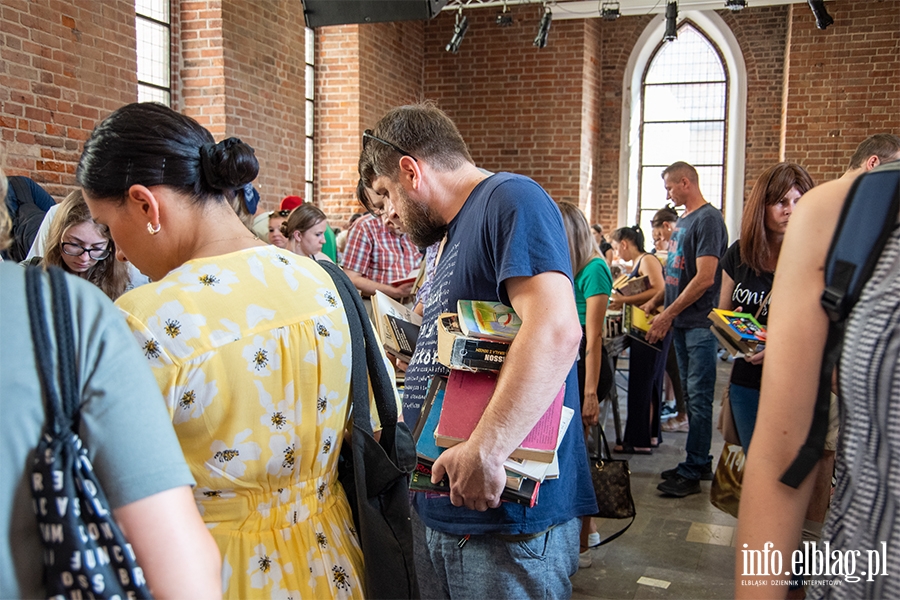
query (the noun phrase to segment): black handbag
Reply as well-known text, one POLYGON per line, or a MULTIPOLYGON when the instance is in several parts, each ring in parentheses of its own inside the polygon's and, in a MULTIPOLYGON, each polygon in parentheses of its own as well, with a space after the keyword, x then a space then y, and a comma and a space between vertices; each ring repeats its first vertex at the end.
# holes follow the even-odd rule
POLYGON ((49 268, 52 305, 52 313, 45 311, 42 279, 44 270, 29 266, 25 272, 27 300, 31 332, 46 406, 46 423, 34 455, 32 470, 32 493, 38 528, 44 551, 44 582, 48 597, 151 598, 149 589, 131 548, 113 517, 109 505, 78 432, 80 419, 80 399, 72 318, 67 285, 62 269, 49 268), (56 351, 54 352, 47 321, 48 313, 53 321, 56 351))
POLYGON ((332 276, 347 315, 352 343, 351 393, 353 422, 350 440, 343 445, 339 459, 338 477, 349 500, 365 563, 364 595, 368 598, 419 598, 419 591, 414 564, 408 481, 416 465, 415 447, 411 433, 405 423, 399 421, 391 380, 379 349, 379 342, 373 330, 358 292, 339 267, 324 261, 319 264, 332 276), (379 440, 374 438, 371 421, 368 388, 371 383, 382 428, 379 440))
POLYGON ((590 427, 594 444, 589 453, 590 473, 599 511, 592 516, 613 519, 631 519, 625 527, 601 541, 599 545, 607 544, 625 533, 634 521, 636 514, 636 510, 630 487, 630 471, 627 460, 612 459, 607 440, 602 428, 598 424, 590 427))

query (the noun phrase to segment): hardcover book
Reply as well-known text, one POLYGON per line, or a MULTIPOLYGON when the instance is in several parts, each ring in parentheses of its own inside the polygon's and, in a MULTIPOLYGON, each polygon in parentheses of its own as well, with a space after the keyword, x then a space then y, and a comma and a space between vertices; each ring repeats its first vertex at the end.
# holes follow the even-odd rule
MULTIPOLYGON (((440 495, 450 495, 449 480, 445 477, 437 484, 431 483, 431 468, 434 463, 420 459, 410 479, 409 489, 415 492, 432 493, 440 495)), ((541 483, 527 478, 516 479, 520 484, 519 489, 514 489, 508 485, 504 487, 501 496, 501 501, 523 505, 530 508, 537 504, 540 485, 541 483)), ((507 479, 509 483, 509 472, 507 479)))
POLYGON ((619 277, 613 284, 613 291, 625 296, 631 296, 639 294, 650 289, 651 286, 649 277, 645 276, 631 277, 627 274, 619 277))
POLYGON ((646 341, 646 335, 650 328, 652 318, 648 319, 644 311, 638 307, 631 305, 625 305, 623 308, 623 328, 626 334, 630 337, 657 350, 661 350, 662 344, 661 340, 651 344, 646 341))
MULTIPOLYGON (((435 441, 438 446, 446 448, 467 440, 479 422, 492 397, 497 382, 498 374, 491 372, 474 372, 455 370, 450 373, 444 395, 441 414, 435 433, 435 441)), ((551 463, 555 455, 555 449, 559 433, 565 389, 564 384, 544 414, 517 448, 512 452, 511 457, 535 460, 540 462, 551 463)))
POLYGON ((457 314, 453 313, 442 313, 438 320, 438 362, 452 369, 458 369, 474 371, 481 370, 497 371, 501 368, 509 348, 509 343, 466 337, 459 326, 457 314))
POLYGON ((385 349, 389 354, 406 362, 410 361, 414 352, 420 330, 420 326, 392 315, 385 315, 386 325, 386 333, 383 341, 385 349))
POLYGON ((504 342, 512 341, 521 326, 521 320, 512 308, 497 302, 466 300, 459 300, 457 304, 459 324, 464 336, 504 342))

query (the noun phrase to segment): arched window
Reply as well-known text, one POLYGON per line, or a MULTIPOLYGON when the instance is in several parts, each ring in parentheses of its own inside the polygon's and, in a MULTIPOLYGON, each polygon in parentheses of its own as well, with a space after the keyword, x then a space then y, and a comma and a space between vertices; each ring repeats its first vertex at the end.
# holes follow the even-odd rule
POLYGON ((630 58, 625 83, 627 87, 625 113, 630 122, 630 131, 623 154, 623 168, 627 169, 624 203, 620 210, 620 220, 628 224, 638 222, 649 236, 651 216, 667 202, 661 174, 665 167, 676 161, 686 161, 697 168, 704 197, 717 208, 724 209, 729 232, 738 232, 742 207, 744 134, 746 118, 746 80, 743 59, 733 34, 715 13, 688 11, 679 25, 677 40, 670 42, 661 42, 664 25, 661 17, 648 26, 630 58))

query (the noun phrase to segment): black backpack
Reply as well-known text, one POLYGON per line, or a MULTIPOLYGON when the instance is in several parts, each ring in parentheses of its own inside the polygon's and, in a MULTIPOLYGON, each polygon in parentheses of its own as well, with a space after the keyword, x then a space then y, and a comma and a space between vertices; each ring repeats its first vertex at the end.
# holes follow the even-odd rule
POLYGON ((7 250, 8 255, 11 260, 18 262, 25 260, 47 212, 36 204, 31 189, 27 183, 25 177, 13 176, 8 178, 9 185, 19 202, 19 207, 15 212, 11 211, 12 227, 12 243, 7 250))
POLYGON ((25 273, 30 325, 45 403, 46 423, 34 454, 31 476, 32 497, 39 535, 43 546, 44 581, 47 597, 64 598, 151 598, 150 592, 132 549, 115 520, 78 432, 80 419, 80 398, 71 308, 65 274, 57 267, 48 268, 51 290, 51 311, 44 309, 44 269, 27 267, 25 273), (53 323, 53 335, 48 325, 48 319, 53 323))
POLYGON ((822 456, 829 420, 830 395, 833 371, 840 358, 847 317, 859 299, 862 289, 869 279, 895 226, 900 212, 900 160, 879 167, 859 177, 850 189, 826 258, 825 269, 825 288, 820 301, 830 319, 813 419, 807 439, 790 466, 781 477, 781 482, 796 489, 801 484, 822 456))

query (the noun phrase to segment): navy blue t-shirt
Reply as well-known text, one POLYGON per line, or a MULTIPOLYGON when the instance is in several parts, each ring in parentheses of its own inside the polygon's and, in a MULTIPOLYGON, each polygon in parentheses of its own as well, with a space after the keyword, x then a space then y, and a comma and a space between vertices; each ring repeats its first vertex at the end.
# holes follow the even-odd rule
MULTIPOLYGON (((550 271, 560 272, 572 279, 568 246, 560 212, 553 201, 537 183, 525 177, 507 173, 498 173, 479 183, 449 226, 445 247, 435 271, 415 352, 406 374, 403 407, 405 422, 415 424, 431 376, 448 373, 448 369, 437 362, 437 339, 436 322, 441 312, 455 312, 458 299, 498 301, 510 305, 504 281, 512 277, 531 276, 550 271)), ((559 450, 560 478, 541 483, 537 506, 530 508, 511 503, 502 503, 500 507, 482 512, 452 506, 449 497, 430 497, 420 493, 414 494, 414 505, 423 521, 433 529, 454 535, 493 533, 516 534, 538 533, 549 527, 597 511, 581 429, 577 375, 574 363, 566 380, 565 404, 576 412, 559 450)), ((575 294, 569 287, 560 293, 575 294)))
POLYGON ((719 210, 707 203, 696 210, 678 219, 676 226, 669 241, 665 282, 665 306, 670 306, 697 274, 696 261, 698 257, 711 256, 716 258, 717 264, 714 284, 696 301, 676 316, 673 325, 680 328, 705 328, 711 326, 707 315, 718 303, 721 286, 721 266, 717 265, 727 249, 728 236, 722 215, 719 210))

